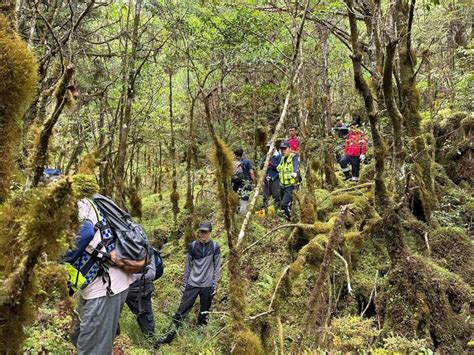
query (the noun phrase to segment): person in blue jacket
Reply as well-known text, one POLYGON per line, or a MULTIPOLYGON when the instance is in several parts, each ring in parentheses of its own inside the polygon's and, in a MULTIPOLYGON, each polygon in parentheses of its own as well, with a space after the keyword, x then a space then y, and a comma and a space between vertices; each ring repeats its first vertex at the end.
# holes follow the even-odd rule
MULTIPOLYGON (((275 148, 273 148, 273 152, 269 163, 264 182, 263 189, 263 207, 266 208, 268 207, 270 197, 273 197, 274 202, 276 206, 280 206, 280 187, 279 174, 276 167, 280 164, 282 156, 279 151, 275 148)), ((260 169, 263 169, 266 156, 261 161, 260 165, 260 169)), ((270 141, 267 145, 267 150, 270 146, 270 141)))

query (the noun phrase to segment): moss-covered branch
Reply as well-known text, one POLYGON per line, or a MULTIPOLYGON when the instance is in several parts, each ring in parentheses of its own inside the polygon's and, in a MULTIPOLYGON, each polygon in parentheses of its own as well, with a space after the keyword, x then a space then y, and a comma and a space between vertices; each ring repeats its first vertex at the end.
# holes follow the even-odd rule
POLYGON ((38 140, 34 148, 34 156, 32 165, 33 171, 32 183, 30 184, 34 187, 38 186, 39 181, 43 174, 44 167, 47 163, 48 146, 50 138, 53 132, 53 130, 61 114, 69 99, 69 85, 75 71, 75 65, 71 63, 66 68, 63 75, 57 84, 54 91, 54 105, 51 113, 43 124, 42 128, 39 134, 38 140))

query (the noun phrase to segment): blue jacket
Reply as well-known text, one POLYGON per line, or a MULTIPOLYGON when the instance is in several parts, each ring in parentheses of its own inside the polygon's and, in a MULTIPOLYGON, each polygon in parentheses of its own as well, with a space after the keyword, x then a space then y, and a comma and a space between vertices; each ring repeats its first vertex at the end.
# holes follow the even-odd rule
MULTIPOLYGON (((272 156, 269 163, 267 171, 267 176, 271 178, 272 181, 276 180, 279 178, 279 174, 276 168, 280 164, 282 157, 281 153, 277 153, 272 156)), ((260 165, 260 169, 263 169, 265 161, 265 156, 261 161, 260 165)))
POLYGON ((86 219, 83 224, 80 230, 76 236, 75 247, 71 250, 67 252, 64 258, 64 262, 71 262, 75 260, 84 252, 86 248, 94 237, 96 231, 92 222, 88 219, 86 219))

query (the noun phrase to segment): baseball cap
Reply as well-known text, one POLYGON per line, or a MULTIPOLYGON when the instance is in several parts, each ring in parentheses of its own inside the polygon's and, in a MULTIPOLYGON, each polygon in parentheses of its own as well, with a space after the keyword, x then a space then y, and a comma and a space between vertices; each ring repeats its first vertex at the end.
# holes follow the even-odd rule
POLYGON ((212 225, 210 221, 202 221, 199 226, 199 231, 209 232, 212 231, 212 225))
POLYGON ((289 148, 289 143, 286 141, 282 141, 279 146, 281 148, 289 148))

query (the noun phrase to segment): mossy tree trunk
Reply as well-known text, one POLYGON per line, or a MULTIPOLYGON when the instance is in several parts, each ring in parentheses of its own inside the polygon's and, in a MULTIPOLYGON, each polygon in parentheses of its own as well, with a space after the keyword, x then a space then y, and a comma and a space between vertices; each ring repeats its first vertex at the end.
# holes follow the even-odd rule
POLYGON ((377 126, 377 111, 375 105, 375 101, 368 85, 363 76, 362 69, 362 46, 359 39, 356 17, 353 6, 353 0, 345 0, 348 8, 348 14, 350 26, 352 49, 351 59, 353 64, 354 78, 356 88, 362 96, 369 121, 375 150, 374 154, 375 158, 375 174, 374 178, 375 184, 375 198, 377 207, 379 211, 383 211, 387 206, 389 200, 386 185, 384 178, 385 164, 385 156, 386 148, 377 126))
POLYGON ((393 160, 394 162, 393 167, 396 177, 396 185, 398 188, 398 193, 402 193, 401 189, 402 169, 405 157, 405 154, 402 137, 402 126, 403 118, 399 110, 393 95, 393 85, 392 81, 393 71, 393 63, 395 55, 395 50, 397 45, 397 41, 393 40, 387 43, 383 79, 383 89, 385 104, 392 125, 394 146, 393 151, 393 160))
MULTIPOLYGON (((323 124, 324 128, 323 133, 325 142, 331 134, 332 125, 330 115, 331 102, 329 76, 329 29, 317 23, 317 28, 319 33, 321 53, 320 57, 322 66, 321 74, 322 88, 322 95, 321 100, 323 124)), ((335 172, 335 155, 333 145, 329 143, 323 145, 324 169, 325 184, 334 188, 337 184, 337 178, 335 172)))
MULTIPOLYGON (((127 154, 128 139, 132 117, 132 107, 135 96, 135 82, 137 77, 138 71, 135 67, 138 56, 137 52, 140 40, 139 28, 142 0, 137 0, 134 9, 133 27, 132 32, 130 53, 128 48, 129 44, 128 40, 129 36, 125 36, 123 71, 123 83, 120 112, 119 127, 119 138, 118 147, 115 165, 115 183, 117 200, 121 206, 125 206, 125 186, 127 154)), ((133 6, 129 6, 127 13, 126 30, 128 30, 130 15, 133 6)))
POLYGON ((208 130, 214 144, 214 150, 212 156, 212 160, 216 170, 216 178, 218 183, 219 195, 224 221, 224 225, 227 235, 227 242, 229 250, 229 261, 228 265, 229 271, 229 292, 231 308, 230 313, 233 321, 232 326, 235 333, 243 331, 245 327, 244 323, 245 313, 245 289, 242 278, 241 269, 241 259, 237 247, 237 238, 234 220, 234 212, 237 198, 232 190, 231 183, 231 178, 233 171, 233 155, 232 151, 216 134, 212 123, 210 107, 210 99, 212 92, 206 95, 202 92, 204 103, 206 123, 208 130))
POLYGON ((395 5, 395 18, 398 34, 401 39, 398 49, 400 72, 400 87, 402 102, 401 111, 404 119, 403 123, 406 135, 413 143, 410 147, 412 151, 410 153, 413 158, 414 166, 413 173, 417 181, 418 189, 414 197, 421 200, 422 210, 417 217, 430 223, 432 211, 436 201, 432 171, 432 160, 429 154, 421 128, 421 118, 419 110, 420 106, 420 99, 419 92, 416 86, 416 75, 415 71, 416 57, 414 52, 411 47, 411 31, 415 7, 415 0, 396 0, 395 5))
POLYGON ((173 85, 172 81, 173 75, 170 67, 169 76, 169 112, 170 134, 171 135, 169 148, 170 152, 170 158, 172 165, 172 189, 170 199, 172 205, 173 219, 173 227, 171 233, 171 239, 176 242, 177 239, 177 227, 178 221, 177 221, 179 210, 179 195, 177 189, 177 179, 176 156, 175 133, 174 128, 173 105, 173 85))

